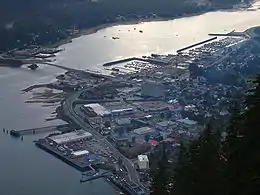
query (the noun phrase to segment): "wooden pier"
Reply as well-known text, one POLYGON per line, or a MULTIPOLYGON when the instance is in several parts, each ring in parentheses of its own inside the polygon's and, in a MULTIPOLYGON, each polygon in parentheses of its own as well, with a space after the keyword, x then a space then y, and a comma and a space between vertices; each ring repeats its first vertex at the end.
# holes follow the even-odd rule
POLYGON ((42 132, 60 131, 64 131, 64 129, 68 129, 69 127, 68 123, 63 125, 59 125, 49 126, 37 128, 26 129, 20 130, 11 130, 10 133, 11 136, 18 137, 25 135, 34 134, 42 132))

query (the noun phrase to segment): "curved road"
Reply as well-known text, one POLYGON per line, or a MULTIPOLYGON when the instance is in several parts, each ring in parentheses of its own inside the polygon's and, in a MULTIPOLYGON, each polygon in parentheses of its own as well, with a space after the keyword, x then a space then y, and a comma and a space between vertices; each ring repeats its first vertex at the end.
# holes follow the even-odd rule
POLYGON ((72 120, 75 124, 79 125, 82 129, 86 130, 91 133, 96 138, 100 140, 104 140, 109 147, 110 149, 117 158, 121 158, 127 170, 129 175, 130 181, 137 183, 135 184, 140 184, 138 175, 136 171, 132 162, 118 151, 112 144, 94 129, 87 123, 82 118, 74 109, 73 102, 78 99, 78 98, 82 92, 83 91, 79 91, 67 97, 67 98, 63 104, 63 110, 64 114, 72 120))

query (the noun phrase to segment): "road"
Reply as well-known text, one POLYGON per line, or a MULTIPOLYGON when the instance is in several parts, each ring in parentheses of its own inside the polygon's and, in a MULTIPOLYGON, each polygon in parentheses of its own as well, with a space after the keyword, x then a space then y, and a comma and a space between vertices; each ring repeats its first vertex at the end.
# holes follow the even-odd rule
POLYGON ((109 147, 110 149, 117 158, 121 158, 122 160, 122 162, 125 166, 128 172, 130 180, 131 181, 137 184, 140 184, 138 175, 136 171, 132 162, 122 154, 106 139, 94 129, 87 123, 84 120, 80 115, 80 114, 75 111, 73 104, 74 101, 78 99, 78 98, 82 92, 82 91, 78 92, 77 92, 67 97, 67 98, 63 103, 63 110, 64 114, 72 120, 75 124, 79 125, 82 129, 86 130, 91 133, 95 138, 99 140, 103 140, 109 147))

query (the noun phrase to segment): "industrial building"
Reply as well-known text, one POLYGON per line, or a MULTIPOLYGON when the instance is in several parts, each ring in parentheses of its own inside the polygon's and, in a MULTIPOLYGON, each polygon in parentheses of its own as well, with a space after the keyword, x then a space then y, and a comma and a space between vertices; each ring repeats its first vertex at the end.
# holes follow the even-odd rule
POLYGON ((71 142, 75 142, 77 141, 90 139, 92 138, 92 134, 88 132, 81 130, 77 131, 75 131, 63 134, 47 137, 48 140, 58 145, 67 143, 71 142))
POLYGON ((84 155, 88 155, 89 153, 89 151, 85 150, 79 150, 81 151, 76 151, 72 152, 72 155, 75 157, 83 156, 84 155))
POLYGON ((131 114, 135 111, 134 110, 133 108, 123 108, 125 109, 120 109, 112 110, 111 112, 113 116, 117 116, 131 114))
POLYGON ((144 101, 140 102, 134 102, 133 105, 135 105, 140 110, 146 113, 155 113, 169 111, 171 110, 169 108, 173 105, 170 105, 162 101, 144 101))
POLYGON ((138 165, 138 166, 140 170, 144 170, 149 169, 149 160, 147 156, 148 155, 138 155, 138 163, 137 161, 138 165))
POLYGON ((83 106, 83 108, 85 112, 86 113, 90 115, 92 114, 93 116, 97 115, 95 116, 104 116, 112 114, 105 108, 99 104, 98 103, 94 103, 92 104, 87 104, 83 106))
POLYGON ((81 107, 81 109, 87 116, 86 118, 88 122, 92 125, 101 124, 105 119, 109 120, 111 116, 111 112, 109 111, 101 105, 97 103, 92 103, 94 104, 87 104, 81 107))
POLYGON ((141 95, 145 97, 151 97, 155 98, 164 97, 165 95, 165 89, 163 84, 152 81, 146 81, 146 82, 142 84, 141 91, 141 95))
POLYGON ((156 127, 157 129, 163 131, 167 130, 169 127, 176 126, 177 125, 175 122, 171 121, 163 121, 158 123, 157 122, 156 127))
POLYGON ((135 129, 134 132, 135 133, 139 135, 143 135, 150 132, 154 131, 152 128, 148 127, 140 127, 142 128, 135 129))
POLYGON ((198 123, 199 122, 187 119, 180 119, 176 121, 183 125, 187 127, 195 127, 198 123))

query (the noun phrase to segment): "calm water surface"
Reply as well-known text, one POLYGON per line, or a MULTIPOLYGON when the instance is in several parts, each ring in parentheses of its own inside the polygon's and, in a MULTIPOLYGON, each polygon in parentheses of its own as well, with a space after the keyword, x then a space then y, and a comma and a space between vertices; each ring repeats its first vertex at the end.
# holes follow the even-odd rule
MULTIPOLYGON (((250 27, 260 25, 260 10, 255 11, 227 12, 214 12, 192 17, 161 22, 152 22, 135 25, 117 26, 101 30, 94 34, 77 38, 71 43, 61 46, 65 51, 61 52, 57 57, 57 63, 69 67, 84 69, 102 69, 102 63, 121 58, 133 56, 140 56, 155 53, 173 53, 178 49, 191 44, 208 38, 207 34, 214 32, 228 32, 234 29, 238 31, 242 31, 250 27), (112 40, 112 36, 119 36, 120 40, 112 40), (145 33, 138 33, 142 29, 145 33)), ((0 129, 0 195, 85 195, 114 194, 113 190, 107 183, 102 180, 98 180, 94 182, 82 184, 79 183, 80 173, 52 156, 40 150, 33 145, 32 141, 45 135, 30 136, 26 136, 23 142, 13 139, 8 135, 3 133, 0 129)), ((50 125, 43 120, 56 108, 44 108, 39 104, 26 104, 23 102, 30 97, 30 94, 22 94, 20 90, 34 83, 47 83, 54 79, 56 75, 62 72, 61 70, 51 67, 42 66, 34 72, 24 68, 18 69, 0 68, 0 128, 17 129, 36 127, 50 125)), ((52 123, 60 124, 60 121, 53 121, 52 123)))

